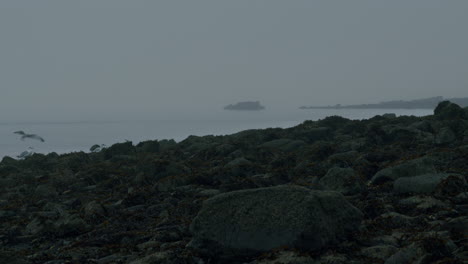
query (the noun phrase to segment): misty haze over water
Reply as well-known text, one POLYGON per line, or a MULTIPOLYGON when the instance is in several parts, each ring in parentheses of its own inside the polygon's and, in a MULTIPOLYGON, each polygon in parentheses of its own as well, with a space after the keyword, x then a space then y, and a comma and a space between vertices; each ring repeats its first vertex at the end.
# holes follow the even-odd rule
MULTIPOLYGON (((0 30, 2 41, 0 48, 0 155, 15 155, 31 145, 38 152, 88 150, 92 144, 110 144, 128 139, 136 142, 149 139, 173 138, 180 140, 191 134, 199 135, 232 133, 243 129, 293 126, 307 119, 313 120, 336 114, 352 118, 364 118, 383 112, 379 110, 315 111, 301 111, 296 108, 303 105, 365 104, 391 100, 408 100, 438 96, 448 98, 468 96, 468 35, 466 33, 468 1, 421 0, 417 1, 282 1, 278 0, 258 1, 243 0, 229 1, 188 1, 100 0, 60 1, 6 0, 0 2, 0 30), (268 108, 262 112, 234 113, 221 111, 223 106, 242 101, 259 101, 268 108), (46 139, 45 143, 27 141, 21 142, 12 132, 18 130, 39 134, 46 139)), ((401 111, 405 114, 426 115, 431 111, 401 111)))
POLYGON ((406 110, 392 109, 326 109, 304 110, 294 109, 287 111, 283 109, 272 109, 261 111, 227 111, 221 110, 202 113, 193 113, 163 118, 123 120, 59 122, 0 122, 0 157, 9 156, 15 157, 30 147, 37 153, 47 153, 52 152, 63 153, 77 151, 88 151, 93 144, 104 144, 108 146, 112 144, 129 140, 136 144, 141 141, 159 139, 172 139, 180 141, 191 135, 203 136, 208 135, 225 135, 248 129, 253 129, 275 127, 285 128, 297 125, 306 120, 317 120, 332 115, 338 115, 353 119, 363 119, 387 113, 394 113, 398 115, 409 115, 422 116, 432 114, 433 110, 425 109, 406 110), (19 136, 12 132, 22 130, 29 133, 35 133, 45 138, 45 143, 33 140, 20 141, 19 136))
POLYGON ((468 96, 468 34, 464 34, 468 20, 468 1, 419 0, 415 1, 283 1, 279 0, 257 1, 244 0, 228 1, 189 1, 99 0, 61 1, 5 0, 0 2, 0 31, 2 39, 0 50, 0 121, 85 120, 117 120, 134 116, 145 119, 152 116, 179 114, 215 109, 241 101, 260 101, 267 107, 295 108, 304 105, 341 105, 372 103, 389 100, 407 100, 437 96, 448 98, 468 96))

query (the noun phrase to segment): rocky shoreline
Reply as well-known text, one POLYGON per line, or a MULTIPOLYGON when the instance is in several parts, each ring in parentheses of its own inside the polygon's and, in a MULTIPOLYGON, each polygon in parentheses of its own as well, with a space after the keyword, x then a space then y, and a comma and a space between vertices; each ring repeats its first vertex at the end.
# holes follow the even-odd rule
POLYGON ((147 141, 134 146, 131 142, 119 143, 92 153, 36 154, 19 161, 5 156, 0 164, 0 263, 134 263, 188 263, 201 264, 216 263, 283 264, 400 263, 428 263, 451 264, 468 262, 468 109, 446 101, 439 104, 430 117, 384 115, 365 120, 351 120, 336 116, 317 121, 307 121, 297 126, 285 129, 276 128, 243 131, 229 136, 192 136, 178 143, 171 140, 147 141))

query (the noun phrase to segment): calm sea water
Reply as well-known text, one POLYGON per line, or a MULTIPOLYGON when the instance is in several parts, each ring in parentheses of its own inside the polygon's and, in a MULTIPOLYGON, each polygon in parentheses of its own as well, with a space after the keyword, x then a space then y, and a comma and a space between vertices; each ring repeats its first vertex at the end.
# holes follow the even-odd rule
POLYGON ((387 113, 394 113, 398 115, 406 115, 423 116, 432 114, 433 110, 425 109, 400 110, 390 109, 366 109, 362 110, 324 109, 314 109, 302 110, 298 109, 286 110, 267 110, 257 112, 221 111, 205 113, 191 113, 183 114, 169 118, 160 117, 154 118, 139 118, 116 121, 90 121, 18 122, 0 122, 0 158, 7 156, 15 157, 30 147, 37 153, 47 153, 51 152, 64 153, 78 151, 84 151, 88 152, 90 147, 95 144, 105 144, 109 146, 115 143, 131 140, 135 144, 141 141, 159 139, 172 139, 180 141, 191 135, 220 135, 231 134, 242 130, 275 127, 285 128, 297 125, 306 120, 318 120, 328 116, 337 115, 352 119, 364 119, 387 113), (34 140, 28 139, 21 141, 19 136, 12 132, 23 129, 26 133, 32 133, 40 135, 45 139, 44 143, 34 140))

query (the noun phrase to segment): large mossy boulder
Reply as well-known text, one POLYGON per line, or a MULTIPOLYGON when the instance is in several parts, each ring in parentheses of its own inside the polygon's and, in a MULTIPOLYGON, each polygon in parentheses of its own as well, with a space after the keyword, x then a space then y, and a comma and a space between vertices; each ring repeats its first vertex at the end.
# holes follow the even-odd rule
POLYGON ((205 201, 201 210, 191 224, 190 229, 194 237, 188 246, 203 254, 227 258, 235 256, 246 256, 284 246, 309 250, 318 250, 333 244, 344 239, 359 228, 363 216, 361 212, 353 206, 338 192, 324 191, 312 191, 303 187, 284 185, 280 186, 228 192, 213 197, 205 201))
POLYGON ((387 181, 393 181, 399 178, 416 176, 424 174, 433 173, 437 173, 434 165, 435 161, 428 157, 423 157, 415 159, 393 166, 385 168, 379 171, 372 177, 371 182, 373 184, 380 184, 387 181))
POLYGON ((434 113, 435 117, 442 120, 453 119, 463 119, 468 118, 466 111, 458 105, 453 103, 449 101, 443 101, 438 104, 434 111, 434 113))

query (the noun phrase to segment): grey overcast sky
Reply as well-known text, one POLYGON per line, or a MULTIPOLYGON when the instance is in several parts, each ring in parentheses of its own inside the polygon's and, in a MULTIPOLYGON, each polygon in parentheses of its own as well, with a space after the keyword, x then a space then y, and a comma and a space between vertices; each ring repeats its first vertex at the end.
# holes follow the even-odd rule
POLYGON ((217 109, 228 103, 246 100, 259 100, 267 106, 280 105, 291 107, 310 105, 366 103, 397 99, 413 99, 440 95, 446 97, 468 97, 468 1, 464 0, 335 0, 294 0, 214 0, 210 1, 144 0, 1 0, 0 8, 0 120, 14 116, 50 114, 60 115, 111 112, 131 112, 138 113, 178 109, 189 111, 210 107, 217 109))

